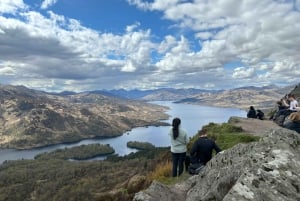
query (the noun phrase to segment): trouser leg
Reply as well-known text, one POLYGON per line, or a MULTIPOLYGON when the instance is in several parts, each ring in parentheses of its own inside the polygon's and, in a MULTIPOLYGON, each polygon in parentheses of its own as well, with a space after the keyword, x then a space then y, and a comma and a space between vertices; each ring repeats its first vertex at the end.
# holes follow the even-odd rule
POLYGON ((179 156, 179 171, 178 176, 182 174, 184 169, 184 163, 186 155, 185 151, 184 153, 180 153, 179 156))
POLYGON ((172 153, 172 160, 173 164, 172 171, 172 176, 175 177, 177 176, 177 169, 179 160, 179 156, 178 153, 172 153))

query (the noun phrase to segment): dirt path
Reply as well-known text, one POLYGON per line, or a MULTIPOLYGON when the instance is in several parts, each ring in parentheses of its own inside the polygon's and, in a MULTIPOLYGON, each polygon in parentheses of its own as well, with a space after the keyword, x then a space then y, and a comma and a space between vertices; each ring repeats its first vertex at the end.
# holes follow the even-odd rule
POLYGON ((234 125, 242 127, 245 132, 251 134, 253 134, 259 136, 264 136, 266 135, 268 131, 278 128, 280 128, 277 124, 272 121, 268 120, 263 120, 248 118, 235 117, 231 117, 228 122, 234 125))

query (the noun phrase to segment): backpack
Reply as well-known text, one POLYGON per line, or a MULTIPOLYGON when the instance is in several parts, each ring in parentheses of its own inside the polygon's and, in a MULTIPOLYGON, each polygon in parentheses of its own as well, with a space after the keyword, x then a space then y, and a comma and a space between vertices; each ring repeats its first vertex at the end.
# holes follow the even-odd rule
POLYGON ((188 168, 188 170, 189 174, 193 175, 198 174, 199 174, 199 173, 205 166, 201 163, 196 163, 194 164, 190 164, 188 168))

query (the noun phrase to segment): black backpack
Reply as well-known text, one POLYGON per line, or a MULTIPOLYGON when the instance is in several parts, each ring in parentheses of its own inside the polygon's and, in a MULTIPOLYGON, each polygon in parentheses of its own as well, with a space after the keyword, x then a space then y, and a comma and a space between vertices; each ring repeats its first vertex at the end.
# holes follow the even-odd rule
POLYGON ((196 163, 194 164, 190 164, 188 168, 188 170, 189 174, 193 175, 198 174, 199 174, 199 173, 205 166, 201 163, 196 163))

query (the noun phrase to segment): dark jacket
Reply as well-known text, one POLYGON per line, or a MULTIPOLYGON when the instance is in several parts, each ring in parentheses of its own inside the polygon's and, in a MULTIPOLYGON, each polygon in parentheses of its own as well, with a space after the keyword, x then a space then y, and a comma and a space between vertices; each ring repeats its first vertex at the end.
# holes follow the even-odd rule
POLYGON ((261 110, 257 110, 257 114, 256 115, 258 119, 263 120, 264 118, 264 114, 261 110))
POLYGON ((247 117, 250 118, 257 118, 256 113, 256 111, 251 109, 250 109, 247 114, 247 117))
POLYGON ((193 145, 193 146, 190 153, 191 155, 191 162, 194 163, 201 163, 205 165, 212 157, 212 153, 214 149, 217 153, 221 151, 221 150, 216 144, 214 141, 206 137, 200 137, 193 145))
POLYGON ((299 133, 300 133, 300 122, 297 122, 289 120, 285 122, 284 121, 283 127, 288 129, 293 130, 299 133))

